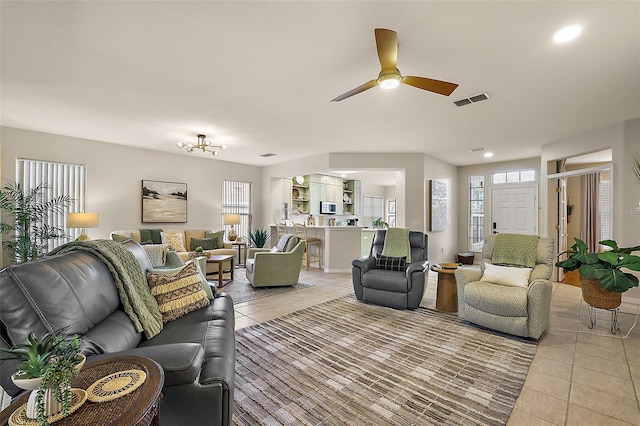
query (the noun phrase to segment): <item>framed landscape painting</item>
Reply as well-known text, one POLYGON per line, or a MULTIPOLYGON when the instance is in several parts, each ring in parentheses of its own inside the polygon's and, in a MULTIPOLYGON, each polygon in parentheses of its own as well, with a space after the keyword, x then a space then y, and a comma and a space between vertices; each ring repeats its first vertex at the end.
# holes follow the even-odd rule
POLYGON ((148 180, 142 180, 142 223, 183 223, 187 222, 187 183, 168 182, 148 180))

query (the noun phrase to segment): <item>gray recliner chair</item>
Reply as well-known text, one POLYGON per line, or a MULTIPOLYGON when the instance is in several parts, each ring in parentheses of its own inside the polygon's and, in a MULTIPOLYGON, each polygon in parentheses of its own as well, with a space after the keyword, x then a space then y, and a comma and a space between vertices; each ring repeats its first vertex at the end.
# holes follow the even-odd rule
POLYGON ((382 269, 376 269, 376 258, 382 254, 386 234, 386 230, 378 230, 373 237, 370 255, 356 259, 352 261, 352 277, 355 294, 357 299, 365 302, 398 309, 416 309, 419 305, 424 294, 426 278, 428 274, 428 236, 422 232, 410 231, 409 239, 411 254, 411 263, 407 264, 405 270, 397 271, 382 269))

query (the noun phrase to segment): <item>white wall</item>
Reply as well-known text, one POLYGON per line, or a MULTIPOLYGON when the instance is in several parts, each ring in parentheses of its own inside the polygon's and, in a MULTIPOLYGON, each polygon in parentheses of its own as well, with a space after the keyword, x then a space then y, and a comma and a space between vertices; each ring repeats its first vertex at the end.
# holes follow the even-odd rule
POLYGON ((423 194, 424 192, 424 214, 425 228, 429 236, 429 259, 432 264, 456 260, 455 256, 458 251, 457 242, 459 231, 458 215, 459 203, 457 192, 458 179, 457 172, 457 167, 430 157, 425 155, 424 160, 423 194), (429 192, 429 180, 435 180, 446 183, 447 187, 447 226, 446 230, 439 232, 432 232, 428 230, 431 206, 429 204, 430 199, 429 192))
POLYGON ((222 229, 221 210, 221 191, 223 179, 252 182, 254 222, 261 223, 262 201, 261 168, 201 157, 196 154, 182 154, 176 149, 176 154, 129 147, 120 145, 5 127, 1 127, 2 153, 2 184, 15 181, 15 161, 17 157, 40 160, 81 164, 87 164, 87 195, 86 210, 100 213, 100 226, 86 231, 91 238, 107 238, 112 230, 157 227, 172 229, 199 228, 204 227, 222 229), (142 179, 188 183, 187 223, 163 224, 141 223, 141 183, 142 179))
MULTIPOLYGON (((534 169, 536 172, 536 181, 530 183, 538 185, 540 194, 540 158, 531 158, 527 159, 502 162, 486 163, 468 166, 458 167, 458 180, 456 193, 458 197, 458 210, 457 221, 459 225, 458 246, 458 252, 469 252, 468 242, 469 236, 468 230, 469 200, 469 176, 484 176, 485 180, 485 234, 490 234, 491 230, 491 203, 490 196, 492 187, 491 176, 492 172, 499 172, 529 169, 534 169)), ((541 232, 541 217, 544 214, 539 214, 538 221, 538 231, 541 232)))

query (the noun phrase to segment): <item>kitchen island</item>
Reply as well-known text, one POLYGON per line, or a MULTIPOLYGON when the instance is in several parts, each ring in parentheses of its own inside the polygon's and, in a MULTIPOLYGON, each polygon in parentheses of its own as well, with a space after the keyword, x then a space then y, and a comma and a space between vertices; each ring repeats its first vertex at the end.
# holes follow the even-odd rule
MULTIPOLYGON (((351 273, 351 261, 361 256, 361 235, 362 227, 352 226, 307 226, 307 236, 318 238, 322 241, 321 245, 322 255, 322 262, 321 266, 324 272, 333 273, 351 273)), ((271 245, 275 246, 277 242, 277 236, 276 225, 271 225, 271 245)), ((287 225, 287 232, 294 234, 293 224, 287 225)))

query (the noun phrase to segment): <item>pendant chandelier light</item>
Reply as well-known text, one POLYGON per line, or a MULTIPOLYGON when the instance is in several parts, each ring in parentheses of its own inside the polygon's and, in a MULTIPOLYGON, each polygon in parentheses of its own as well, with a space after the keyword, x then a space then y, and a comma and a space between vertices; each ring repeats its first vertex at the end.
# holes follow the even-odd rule
POLYGON ((219 150, 227 149, 225 145, 217 145, 211 142, 206 139, 206 135, 198 134, 196 139, 198 139, 196 144, 191 143, 187 143, 181 142, 177 143, 177 147, 182 149, 186 149, 190 153, 196 150, 202 150, 202 152, 211 152, 213 156, 219 155, 219 150))

